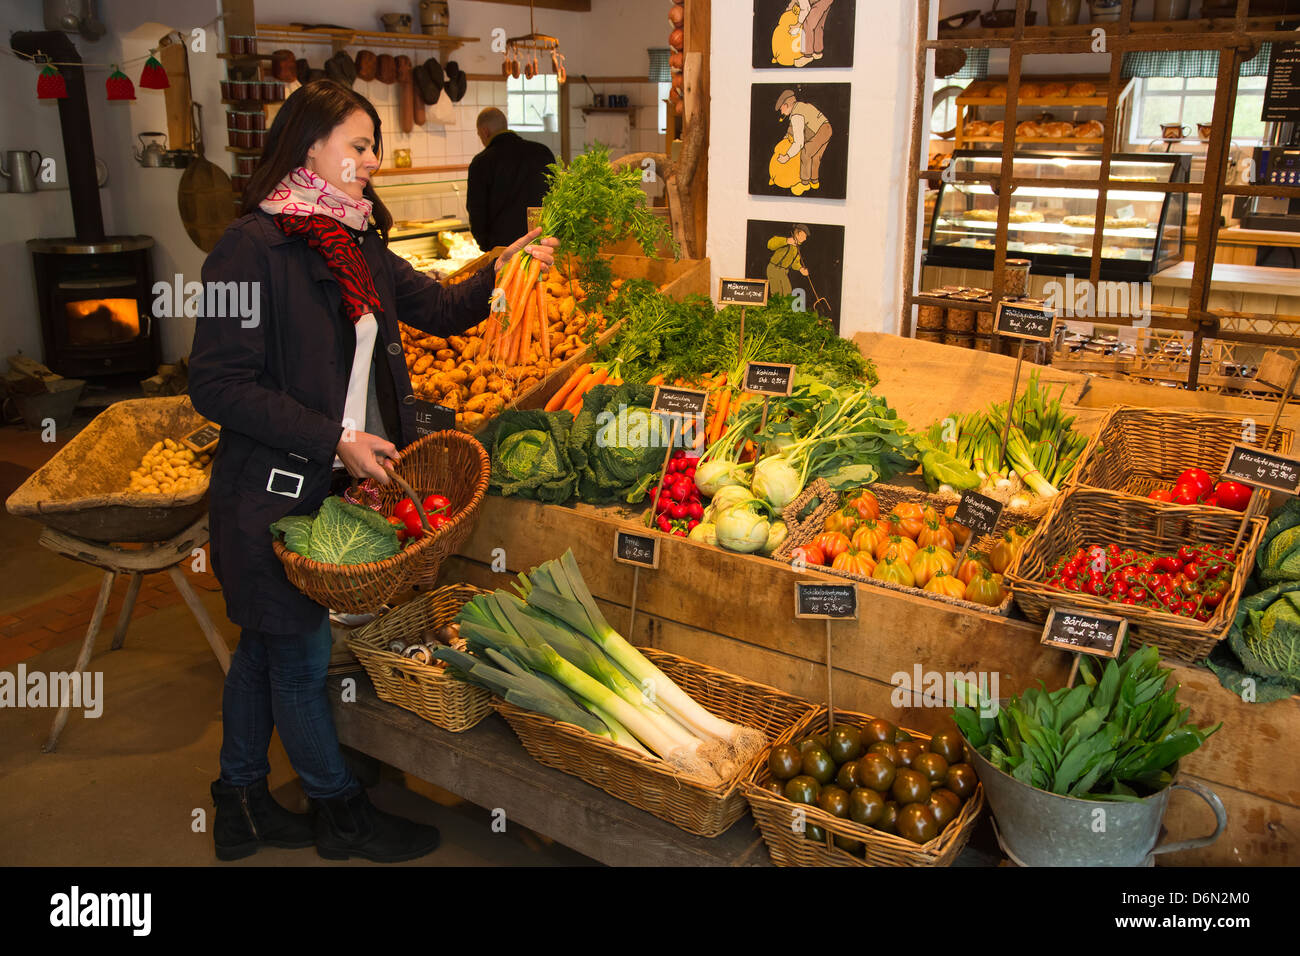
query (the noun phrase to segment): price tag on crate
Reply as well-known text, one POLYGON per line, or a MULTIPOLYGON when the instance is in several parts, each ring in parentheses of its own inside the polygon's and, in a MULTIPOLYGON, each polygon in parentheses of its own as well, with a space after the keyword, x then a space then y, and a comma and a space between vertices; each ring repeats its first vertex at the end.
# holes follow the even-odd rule
POLYGON ((970 540, 974 541, 993 532, 1003 509, 1003 503, 993 498, 968 490, 961 497, 953 521, 970 530, 970 540))
POLYGON ((998 303, 995 321, 995 329, 998 334, 1033 341, 1047 342, 1052 340, 1056 318, 1055 311, 1045 305, 1036 305, 1013 303, 1003 300, 998 303))
POLYGON ((720 278, 717 302, 718 306, 735 305, 745 307, 765 307, 768 300, 768 283, 766 279, 730 278, 720 278))
POLYGON ((795 375, 796 366, 791 364, 756 362, 747 362, 743 382, 743 386, 746 391, 767 396, 788 396, 792 393, 795 375))
POLYGON ((659 565, 659 550, 660 538, 652 534, 639 534, 620 530, 616 531, 613 558, 617 562, 637 567, 657 569, 659 565))
POLYGON ((1232 446, 1227 462, 1222 471, 1223 477, 1256 487, 1295 496, 1300 493, 1300 459, 1262 450, 1252 445, 1239 443, 1232 446))
POLYGON ((1269 352, 1261 360, 1255 375, 1256 381, 1273 387, 1281 391, 1286 389, 1291 385, 1295 372, 1296 363, 1275 352, 1269 352))
POLYGON ((1121 650, 1128 627, 1127 619, 1115 616, 1078 612, 1073 610, 1053 607, 1048 614, 1040 641, 1041 645, 1107 658, 1116 658, 1121 650))
POLYGON ((197 454, 206 453, 215 447, 219 438, 220 426, 214 423, 208 422, 188 434, 181 440, 182 444, 197 454))
POLYGON ((679 416, 684 418, 695 417, 703 415, 707 406, 708 395, 706 391, 678 387, 656 386, 652 402, 651 410, 656 413, 679 416))
POLYGON ((438 431, 456 430, 455 410, 417 398, 414 406, 415 420, 415 428, 417 436, 422 437, 438 431))
POLYGON ((857 585, 853 584, 832 584, 813 582, 795 582, 795 618, 800 619, 853 620, 858 619, 857 585))

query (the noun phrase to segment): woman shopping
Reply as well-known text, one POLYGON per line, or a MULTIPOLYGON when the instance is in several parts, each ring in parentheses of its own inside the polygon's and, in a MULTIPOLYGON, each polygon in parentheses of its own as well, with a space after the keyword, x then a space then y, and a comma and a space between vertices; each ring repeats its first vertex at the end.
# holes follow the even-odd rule
POLYGON ((387 814, 372 805, 340 752, 325 687, 331 640, 327 609, 292 588, 272 550, 269 524, 288 514, 313 514, 327 496, 364 477, 387 483, 386 463, 415 438, 415 402, 399 339, 399 321, 438 337, 459 333, 486 317, 497 271, 521 249, 550 266, 556 241, 530 232, 493 263, 457 286, 443 286, 386 249, 391 217, 370 183, 382 155, 381 122, 372 104, 343 85, 323 79, 300 88, 285 101, 270 129, 262 159, 243 195, 242 215, 227 230, 202 267, 205 290, 238 291, 257 305, 252 318, 209 316, 198 319, 190 363, 190 394, 196 410, 222 427, 210 483, 210 522, 214 569, 223 588, 229 619, 243 629, 224 687, 220 778, 210 786, 216 810, 213 837, 219 859, 239 859, 264 845, 298 848, 315 845, 321 857, 392 862, 424 856, 438 845, 438 830, 387 814), (284 810, 268 793, 268 747, 275 728, 313 806, 312 817, 284 810))

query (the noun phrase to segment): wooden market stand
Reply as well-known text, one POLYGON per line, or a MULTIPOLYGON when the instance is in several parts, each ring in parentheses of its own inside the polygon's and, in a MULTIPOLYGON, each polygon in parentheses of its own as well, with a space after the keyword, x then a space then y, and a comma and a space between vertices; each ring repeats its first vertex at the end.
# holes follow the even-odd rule
MULTIPOLYGON (((660 569, 641 575, 633 641, 675 653, 816 701, 825 697, 825 636, 821 621, 794 621, 790 596, 791 568, 765 558, 734 554, 675 537, 662 541, 660 569)), ((1066 684, 1072 655, 1039 646, 1040 626, 868 586, 859 586, 860 620, 837 628, 833 646, 837 707, 884 715, 922 731, 936 730, 947 718, 947 708, 895 708, 891 678, 918 665, 930 672, 997 672, 1002 696, 1021 691, 1041 679, 1049 688, 1066 684)), ((1174 664, 1182 699, 1199 724, 1223 722, 1223 728, 1181 765, 1186 774, 1216 791, 1229 812, 1228 829, 1214 845, 1165 858, 1170 865, 1293 864, 1300 860, 1300 763, 1267 754, 1300 736, 1300 697, 1264 705, 1242 703, 1205 668, 1174 664)), ((633 512, 616 506, 554 506, 521 499, 485 498, 473 537, 444 569, 447 582, 462 581, 485 587, 507 587, 514 574, 572 549, 596 598, 615 627, 627 627, 633 569, 608 560, 615 527, 625 527, 633 512), (499 575, 490 569, 495 549, 504 549, 508 571, 499 575)), ((906 421, 930 421, 956 403, 974 408, 1004 387, 1012 359, 892 336, 863 334, 856 341, 876 361, 882 378, 879 388, 906 421), (906 386, 908 382, 940 380, 951 383, 942 395, 906 386)), ((1267 406, 1255 401, 1137 385, 1042 369, 1044 383, 1067 384, 1066 403, 1075 406, 1081 428, 1091 432, 1113 404, 1182 405, 1248 414, 1267 421, 1267 406)), ((361 729, 341 706, 340 732, 346 742, 417 773, 413 749, 435 746, 399 741, 405 733, 397 727, 361 729)), ((1210 830, 1209 810, 1182 793, 1174 793, 1164 825, 1176 839, 1210 830)), ((586 807, 604 795, 582 784, 586 807)), ((423 739, 438 731, 412 718, 423 739)), ((1283 422, 1300 426, 1300 414, 1289 413, 1283 422)), ((534 774, 552 773, 534 764, 534 774)))

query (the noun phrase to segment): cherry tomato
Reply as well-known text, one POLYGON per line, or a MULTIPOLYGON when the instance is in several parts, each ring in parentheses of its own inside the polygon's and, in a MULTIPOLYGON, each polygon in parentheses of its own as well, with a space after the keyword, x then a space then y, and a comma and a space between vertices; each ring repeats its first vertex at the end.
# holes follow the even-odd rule
POLYGON ((436 513, 439 514, 449 514, 451 506, 450 501, 445 496, 438 494, 431 494, 424 499, 422 504, 426 513, 431 516, 436 513))
POLYGON ((1182 601, 1179 606, 1178 611, 1185 616, 1194 616, 1198 610, 1196 602, 1190 601, 1182 601))
POLYGON ((441 513, 428 515, 429 522, 433 530, 438 530, 451 523, 452 519, 448 516, 441 513))
POLYGON ((404 523, 408 523, 408 518, 414 518, 418 526, 419 522, 415 503, 409 498, 404 498, 394 507, 393 516, 401 519, 404 523))
POLYGON ((1202 503, 1207 506, 1216 507, 1223 507, 1223 505, 1219 502, 1217 494, 1212 493, 1204 499, 1202 503))
POLYGON ((1172 491, 1165 489, 1160 489, 1151 493, 1150 498, 1154 500, 1165 502, 1171 502, 1173 497, 1172 491))
POLYGON ((405 541, 408 536, 406 532, 406 526, 403 520, 394 515, 388 518, 388 521, 396 530, 399 543, 405 541))

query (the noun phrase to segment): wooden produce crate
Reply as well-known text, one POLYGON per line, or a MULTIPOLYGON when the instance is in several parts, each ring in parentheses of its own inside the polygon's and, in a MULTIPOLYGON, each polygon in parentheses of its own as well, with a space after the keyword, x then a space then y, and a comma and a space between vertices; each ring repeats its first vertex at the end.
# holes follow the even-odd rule
MULTIPOLYGON (((1269 429, 1264 421, 1249 422, 1244 416, 1176 408, 1153 409, 1129 406, 1113 406, 1086 447, 1073 478, 1075 484, 1144 497, 1159 489, 1172 489, 1177 476, 1187 468, 1201 468, 1217 479, 1233 444, 1245 442, 1253 432, 1256 443, 1262 443, 1269 429)), ((1278 427, 1270 438, 1268 450, 1284 454, 1290 452, 1295 434, 1290 428, 1278 427)))
POLYGON ((151 494, 129 491, 130 473, 154 444, 169 437, 177 441, 206 422, 195 410, 187 395, 121 401, 108 407, 19 487, 5 503, 11 514, 32 518, 56 530, 94 542, 153 542, 166 540, 185 530, 207 512, 207 483, 178 494, 151 494))
POLYGON ((1043 623, 1050 609, 1057 606, 1122 617, 1130 621, 1129 639, 1136 644, 1154 644, 1164 656, 1191 663, 1203 661, 1230 629, 1245 582, 1250 577, 1267 522, 1263 517, 1251 518, 1223 509, 1194 506, 1172 506, 1128 494, 1075 486, 1063 493, 1031 539, 1023 546, 1004 578, 1019 607, 1032 622, 1043 623), (1248 521, 1228 593, 1207 622, 1135 605, 1126 605, 1081 592, 1057 590, 1046 585, 1053 563, 1083 547, 1115 543, 1118 547, 1172 553, 1184 544, 1231 548, 1243 521, 1248 521))

